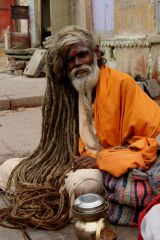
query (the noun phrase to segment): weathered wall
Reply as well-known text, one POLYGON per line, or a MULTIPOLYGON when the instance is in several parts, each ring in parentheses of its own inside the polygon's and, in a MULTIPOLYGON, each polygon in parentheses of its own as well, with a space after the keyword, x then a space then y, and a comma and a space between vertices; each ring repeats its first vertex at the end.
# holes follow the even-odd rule
POLYGON ((152 55, 151 62, 151 67, 152 65, 151 72, 151 77, 155 79, 157 79, 157 80, 160 84, 160 45, 154 45, 153 47, 152 45, 151 52, 151 57, 152 55))
POLYGON ((36 0, 34 1, 35 3, 34 7, 35 5, 35 46, 40 46, 41 44, 41 33, 42 35, 41 28, 41 20, 42 22, 41 15, 41 0, 36 0))
MULTIPOLYGON (((99 36, 103 48, 106 52, 106 57, 110 66, 118 68, 118 69, 128 73, 133 77, 139 74, 143 79, 153 77, 160 81, 160 57, 159 59, 160 49, 160 3, 156 0, 50 0, 51 30, 52 35, 66 25, 77 25, 89 29, 90 31, 94 30, 99 36), (156 41, 149 40, 151 38, 156 39, 156 41)), ((28 0, 28 2, 31 7, 31 19, 32 47, 34 43, 36 45, 41 44, 41 0, 28 0), (32 11, 34 7, 35 15, 33 18, 32 11)))
POLYGON ((105 57, 107 60, 107 65, 114 67, 129 74, 134 78, 138 75, 140 75, 142 79, 154 78, 155 79, 160 82, 160 37, 158 36, 152 36, 148 37, 144 37, 131 39, 121 39, 117 38, 108 40, 101 40, 101 47, 104 49, 105 53, 105 57))
MULTIPOLYGON (((32 20, 31 25, 31 35, 33 35, 32 40, 33 38, 32 45, 41 45, 42 36, 43 20, 44 19, 45 20, 42 15, 44 12, 44 18, 48 11, 48 14, 47 19, 50 14, 50 27, 49 24, 49 19, 48 19, 46 24, 44 20, 44 25, 51 29, 51 33, 52 35, 63 27, 67 25, 77 25, 85 28, 87 27, 90 31, 92 28, 92 0, 50 0, 50 6, 45 5, 46 9, 42 9, 44 1, 40 0, 26 0, 28 1, 28 5, 31 5, 32 10, 34 6, 34 21, 32 20), (34 26, 32 25, 35 25, 35 31, 33 30, 34 26), (34 5, 33 4, 34 1, 34 5)), ((32 12, 31 10, 31 18, 33 19, 32 12)))
POLYGON ((115 35, 126 36, 131 35, 133 36, 138 35, 153 34, 155 31, 155 15, 156 7, 155 5, 156 1, 154 0, 115 0, 115 35))
POLYGON ((67 25, 73 24, 72 23, 72 18, 70 2, 69 0, 50 0, 51 19, 51 30, 52 34, 59 30, 63 27, 67 25))
MULTIPOLYGON (((51 16, 51 26, 52 34, 59 30, 63 27, 67 25, 77 25, 86 28, 88 15, 87 17, 86 14, 86 2, 90 4, 90 0, 66 0, 50 0, 51 16)), ((89 15, 90 18, 91 14, 91 12, 89 15)))
POLYGON ((148 60, 149 48, 139 47, 133 47, 131 48, 124 47, 120 48, 115 48, 114 53, 115 62, 116 66, 118 69, 128 73, 134 77, 138 74, 143 78, 145 79, 148 78, 149 62, 148 60))
POLYGON ((122 71, 129 73, 134 79, 138 74, 142 79, 153 78, 160 82, 160 60, 159 56, 160 52, 160 37, 159 33, 160 9, 160 1, 152 0, 131 0, 109 0, 114 2, 114 29, 111 37, 106 31, 104 35, 100 34, 101 44, 106 53, 106 57, 108 61, 108 65, 116 68, 122 71))
POLYGON ((28 5, 29 7, 30 23, 30 28, 31 42, 31 46, 36 46, 36 29, 35 14, 35 1, 33 0, 27 0, 28 5))
POLYGON ((71 11, 72 19, 72 23, 73 25, 77 25, 85 28, 86 26, 86 8, 85 1, 83 0, 84 1, 80 0, 70 0, 71 11))

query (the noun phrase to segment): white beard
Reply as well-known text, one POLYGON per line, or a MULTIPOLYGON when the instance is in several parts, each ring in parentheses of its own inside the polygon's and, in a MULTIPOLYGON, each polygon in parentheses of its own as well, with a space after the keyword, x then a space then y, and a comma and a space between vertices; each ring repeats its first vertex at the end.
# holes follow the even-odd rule
POLYGON ((89 92, 90 94, 92 93, 92 89, 96 86, 99 78, 99 72, 100 70, 97 64, 97 58, 95 54, 93 63, 92 65, 84 64, 79 67, 75 68, 69 73, 69 77, 71 80, 72 84, 77 91, 81 94, 83 94, 87 96, 89 92))
POLYGON ((75 89, 80 93, 78 94, 82 97, 85 110, 88 124, 88 126, 93 137, 97 142, 97 140, 95 134, 93 133, 92 120, 93 115, 92 106, 92 92, 93 90, 96 86, 99 79, 99 76, 100 70, 97 64, 97 57, 95 54, 93 63, 92 65, 88 65, 86 64, 72 70, 69 74, 69 76, 75 89))

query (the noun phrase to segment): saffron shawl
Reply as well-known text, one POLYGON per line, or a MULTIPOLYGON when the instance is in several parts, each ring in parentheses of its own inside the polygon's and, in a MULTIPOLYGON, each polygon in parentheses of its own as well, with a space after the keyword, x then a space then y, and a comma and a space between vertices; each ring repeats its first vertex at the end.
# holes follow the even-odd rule
MULTIPOLYGON (((103 148, 99 153, 97 157, 97 165, 100 170, 106 171, 116 177, 119 177, 131 169, 140 167, 146 170, 156 158, 157 147, 158 147, 155 137, 160 133, 160 108, 151 98, 144 93, 135 81, 129 75, 108 67, 103 66, 100 72, 100 76, 96 91, 96 96, 94 104, 94 114, 97 136, 103 148), (121 149, 113 150, 113 147, 122 146, 126 145, 129 144, 128 148, 123 150, 121 149)), ((88 154, 90 153, 85 151, 85 143, 84 145, 80 139, 80 154, 88 154)))

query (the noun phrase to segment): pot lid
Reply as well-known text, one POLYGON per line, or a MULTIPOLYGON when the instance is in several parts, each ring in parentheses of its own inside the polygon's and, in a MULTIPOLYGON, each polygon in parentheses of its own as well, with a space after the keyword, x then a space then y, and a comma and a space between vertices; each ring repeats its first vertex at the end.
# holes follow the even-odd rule
POLYGON ((79 209, 89 209, 87 210, 92 209, 98 207, 104 204, 104 198, 101 196, 97 194, 89 193, 88 194, 84 194, 80 196, 77 198, 76 199, 74 203, 74 206, 79 209))

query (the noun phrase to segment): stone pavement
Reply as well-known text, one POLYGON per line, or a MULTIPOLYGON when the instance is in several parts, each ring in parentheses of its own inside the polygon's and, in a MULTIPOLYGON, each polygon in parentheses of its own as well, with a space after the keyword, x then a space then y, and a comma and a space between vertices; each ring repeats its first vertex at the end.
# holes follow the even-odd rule
POLYGON ((21 76, 11 75, 4 73, 0 73, 0 110, 10 110, 16 109, 22 107, 33 107, 40 106, 42 101, 42 97, 44 94, 46 83, 46 78, 29 78, 23 75, 21 76))
POLYGON ((41 107, 36 107, 34 108, 20 108, 16 110, 12 110, 0 111, 0 164, 4 162, 5 160, 9 158, 25 156, 32 152, 36 147, 38 145, 41 134, 41 107))
POLYGON ((29 78, 25 76, 21 76, 11 75, 4 73, 0 73, 0 136, 0 164, 6 159, 10 157, 19 156, 24 156, 30 152, 34 150, 35 146, 38 142, 40 137, 41 116, 41 112, 39 108, 30 108, 32 107, 36 107, 41 105, 42 100, 45 90, 46 82, 46 78, 29 78), (15 111, 9 111, 11 110, 17 110, 15 111))

